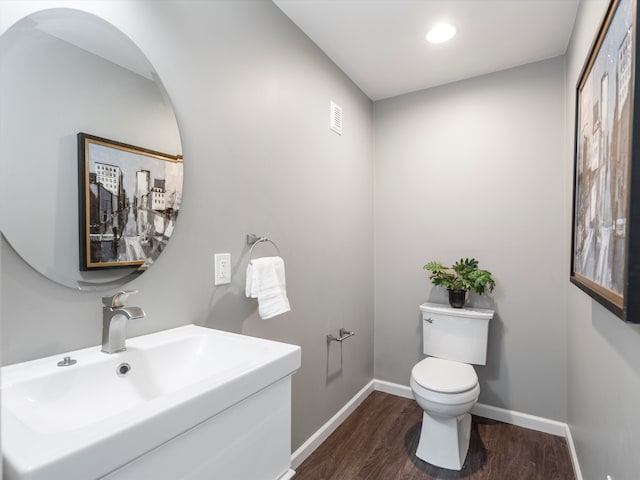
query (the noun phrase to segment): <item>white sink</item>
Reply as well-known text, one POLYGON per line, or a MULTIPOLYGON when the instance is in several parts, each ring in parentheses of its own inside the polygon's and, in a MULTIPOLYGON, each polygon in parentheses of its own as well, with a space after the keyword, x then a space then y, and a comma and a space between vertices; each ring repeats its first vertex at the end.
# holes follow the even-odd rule
POLYGON ((6 479, 81 479, 100 478, 270 385, 294 373, 300 366, 300 347, 189 325, 127 340, 127 351, 109 355, 101 352, 98 346, 2 368, 2 443, 6 479), (65 355, 77 360, 75 365, 61 367, 56 365, 65 355))

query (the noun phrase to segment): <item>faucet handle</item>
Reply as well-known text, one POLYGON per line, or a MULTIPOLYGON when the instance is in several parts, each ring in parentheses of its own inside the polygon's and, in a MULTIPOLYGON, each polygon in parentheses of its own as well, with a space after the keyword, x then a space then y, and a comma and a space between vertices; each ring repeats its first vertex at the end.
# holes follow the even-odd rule
POLYGON ((102 297, 102 301, 103 305, 108 307, 117 308, 124 307, 126 303, 128 296, 132 294, 138 293, 138 290, 134 290, 130 291, 120 291, 112 296, 102 297))

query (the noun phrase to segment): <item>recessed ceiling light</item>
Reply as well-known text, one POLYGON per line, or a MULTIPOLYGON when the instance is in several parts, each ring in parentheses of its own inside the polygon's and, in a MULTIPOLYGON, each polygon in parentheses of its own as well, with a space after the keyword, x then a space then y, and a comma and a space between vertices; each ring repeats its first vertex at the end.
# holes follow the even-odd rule
POLYGON ((441 43, 445 42, 449 40, 455 35, 456 31, 455 27, 451 25, 447 24, 439 24, 432 28, 428 33, 426 37, 427 41, 431 43, 441 43))

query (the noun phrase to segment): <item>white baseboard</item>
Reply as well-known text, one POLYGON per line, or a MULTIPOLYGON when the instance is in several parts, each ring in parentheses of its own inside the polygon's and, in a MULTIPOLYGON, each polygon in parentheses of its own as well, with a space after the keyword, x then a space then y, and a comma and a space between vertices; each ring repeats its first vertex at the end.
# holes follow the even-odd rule
MULTIPOLYGON (((411 387, 381 380, 374 379, 364 387, 341 409, 292 454, 292 468, 297 468, 325 440, 337 429, 340 425, 369 395, 374 390, 406 398, 413 398, 411 387)), ((577 480, 582 480, 582 477, 573 440, 569 426, 565 423, 520 412, 508 410, 483 404, 477 404, 471 410, 472 414, 537 431, 565 437, 568 443, 572 463, 577 480)))
POLYGON ((342 423, 369 395, 374 389, 374 381, 372 380, 364 387, 350 400, 330 419, 322 426, 303 444, 292 454, 291 465, 294 470, 303 463, 316 448, 320 446, 342 423))
POLYGON ((412 391, 410 387, 398 384, 380 380, 374 379, 374 390, 379 391, 391 394, 402 397, 407 398, 414 399, 412 391))
POLYGON ((479 416, 529 429, 551 434, 566 437, 567 425, 561 422, 520 412, 508 410, 483 404, 477 403, 471 410, 472 414, 479 416))
POLYGON ((277 479, 278 480, 289 480, 293 478, 295 474, 295 471, 291 469, 288 469, 284 474, 277 479))
POLYGON ((567 423, 566 428, 566 434, 565 434, 567 441, 571 459, 574 468, 575 480, 583 480, 577 456, 577 451, 576 451, 571 432, 569 425, 567 423))

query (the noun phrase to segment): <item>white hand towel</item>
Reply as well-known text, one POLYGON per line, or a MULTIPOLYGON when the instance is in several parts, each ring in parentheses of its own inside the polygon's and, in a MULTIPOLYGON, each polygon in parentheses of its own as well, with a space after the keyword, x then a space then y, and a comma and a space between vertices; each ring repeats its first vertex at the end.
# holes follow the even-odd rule
POLYGON ((290 305, 286 293, 286 288, 284 262, 281 257, 262 257, 250 261, 247 269, 247 273, 245 293, 248 298, 257 298, 259 305, 259 314, 262 319, 268 319, 283 313, 290 311, 290 305))

